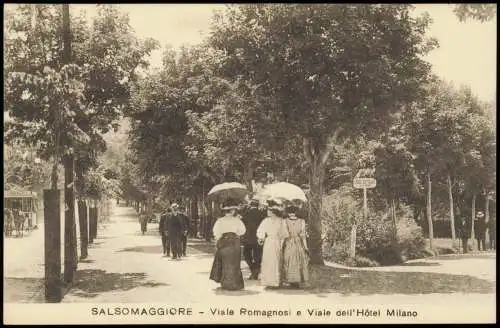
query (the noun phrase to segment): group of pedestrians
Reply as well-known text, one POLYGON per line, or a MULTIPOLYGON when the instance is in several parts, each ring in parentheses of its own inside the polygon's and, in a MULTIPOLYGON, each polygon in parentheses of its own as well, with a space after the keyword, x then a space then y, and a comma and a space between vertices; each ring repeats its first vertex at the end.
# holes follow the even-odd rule
POLYGON ((165 210, 161 215, 159 225, 159 232, 162 238, 163 254, 164 257, 172 257, 172 259, 176 260, 187 255, 187 237, 189 229, 189 219, 185 214, 180 211, 180 207, 177 203, 173 203, 170 207, 165 210))
MULTIPOLYGON (((496 249, 496 218, 490 218, 486 222, 485 216, 483 212, 479 211, 476 215, 474 222, 474 237, 477 242, 478 251, 487 251, 486 240, 486 235, 488 235, 490 241, 488 247, 491 251, 496 249)), ((468 253, 468 241, 471 236, 472 232, 472 220, 465 217, 461 217, 457 229, 459 233, 463 249, 463 253, 468 253)))
POLYGON ((240 290, 244 288, 244 282, 241 267, 241 241, 243 241, 243 254, 251 272, 249 279, 254 280, 260 279, 261 284, 268 288, 274 289, 282 287, 304 287, 309 279, 309 257, 307 247, 305 221, 297 216, 300 207, 290 203, 285 203, 278 199, 268 199, 265 211, 258 208, 258 201, 252 200, 247 208, 242 210, 237 201, 229 199, 224 202, 222 209, 225 214, 214 223, 213 232, 217 245, 211 272, 210 279, 220 283, 222 289, 231 290, 240 290))

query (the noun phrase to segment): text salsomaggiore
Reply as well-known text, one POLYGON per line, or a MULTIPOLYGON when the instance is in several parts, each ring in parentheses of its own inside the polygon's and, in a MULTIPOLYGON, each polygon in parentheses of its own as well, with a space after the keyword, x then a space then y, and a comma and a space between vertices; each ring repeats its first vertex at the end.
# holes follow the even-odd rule
POLYGON ((190 316, 194 314, 192 308, 184 307, 91 307, 91 314, 97 316, 119 316, 121 315, 126 316, 130 315, 135 316, 177 316, 190 316))

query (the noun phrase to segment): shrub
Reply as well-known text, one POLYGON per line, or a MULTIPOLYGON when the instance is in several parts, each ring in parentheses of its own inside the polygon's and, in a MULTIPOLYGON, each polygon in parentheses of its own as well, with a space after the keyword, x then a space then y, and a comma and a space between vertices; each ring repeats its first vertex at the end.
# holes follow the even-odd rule
POLYGON ((410 208, 402 205, 397 212, 397 236, 394 235, 394 226, 389 211, 372 211, 366 221, 363 217, 361 201, 353 197, 352 188, 345 186, 327 196, 324 201, 323 224, 324 230, 323 237, 324 255, 325 259, 348 265, 363 266, 388 265, 397 264, 409 259, 421 258, 425 247, 425 240, 422 233, 422 229, 415 223, 410 208), (353 222, 357 223, 356 240, 356 254, 359 259, 349 259, 351 228, 353 222))

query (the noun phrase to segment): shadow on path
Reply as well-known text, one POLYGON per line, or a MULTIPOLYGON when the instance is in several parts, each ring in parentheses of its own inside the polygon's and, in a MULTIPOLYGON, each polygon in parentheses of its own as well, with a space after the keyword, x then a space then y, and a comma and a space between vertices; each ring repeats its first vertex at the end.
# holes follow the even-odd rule
POLYGON ((98 269, 89 269, 85 270, 80 270, 76 272, 73 287, 68 294, 82 297, 91 298, 98 296, 101 293, 116 291, 127 291, 139 287, 147 287, 168 286, 168 284, 146 281, 147 274, 143 273, 113 273, 98 269))
POLYGON ((79 263, 87 263, 91 264, 89 263, 94 263, 95 261, 91 259, 81 259, 80 258, 79 263))
POLYGON ((45 290, 43 278, 12 278, 4 277, 4 287, 3 296, 4 302, 9 303, 44 303, 44 290, 45 290))
POLYGON ((432 262, 419 261, 415 262, 409 262, 397 265, 400 266, 441 266, 441 264, 437 262, 432 262))
POLYGON ((194 243, 188 244, 188 248, 190 248, 193 250, 193 254, 210 254, 212 257, 214 253, 215 255, 216 248, 214 244, 205 242, 200 242, 202 243, 194 243))
MULTIPOLYGON (((307 292, 312 293, 340 293, 345 295, 356 294, 364 295, 381 294, 420 294, 441 293, 445 294, 454 293, 479 293, 483 294, 494 293, 496 288, 495 283, 474 277, 465 275, 457 275, 437 273, 419 272, 394 272, 372 271, 360 271, 322 266, 311 266, 310 270, 311 274, 311 287, 307 288, 307 292)), ((277 292, 287 293, 280 290, 277 292)))
POLYGON ((162 245, 154 245, 156 246, 150 245, 152 246, 141 246, 129 247, 118 250, 115 252, 132 252, 149 253, 153 253, 162 254, 163 250, 162 245))
POLYGON ((444 255, 434 257, 431 259, 444 260, 449 260, 470 259, 495 259, 497 254, 493 253, 468 253, 466 254, 456 254, 444 256, 444 255))
POLYGON ((258 291, 246 290, 236 290, 238 291, 225 290, 220 287, 218 287, 214 289, 214 291, 216 295, 235 296, 241 296, 254 295, 259 293, 258 291))

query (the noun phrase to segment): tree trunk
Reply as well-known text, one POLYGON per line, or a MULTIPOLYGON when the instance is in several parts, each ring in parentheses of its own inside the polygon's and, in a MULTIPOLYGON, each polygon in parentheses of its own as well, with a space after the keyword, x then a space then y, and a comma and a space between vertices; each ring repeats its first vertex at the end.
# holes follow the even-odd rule
MULTIPOLYGON (((486 190, 484 191, 485 195, 485 221, 487 226, 491 226, 489 223, 490 218, 489 217, 489 198, 488 191, 486 190)), ((489 234, 487 234, 488 242, 491 246, 491 241, 489 238, 489 234)))
POLYGON ((45 271, 45 300, 50 303, 56 303, 60 302, 62 298, 61 285, 61 238, 60 234, 61 230, 60 209, 60 191, 56 189, 52 189, 43 191, 44 211, 44 249, 45 271))
POLYGON ((393 230, 393 242, 394 242, 396 246, 398 241, 397 234, 397 225, 396 206, 395 201, 393 198, 391 201, 391 211, 393 230))
POLYGON ((81 259, 84 259, 88 257, 88 221, 87 206, 85 200, 81 199, 78 202, 79 223, 80 237, 81 259))
POLYGON ((350 244, 350 258, 355 259, 356 253, 356 247, 357 229, 357 225, 354 217, 355 215, 356 214, 352 213, 353 218, 351 224, 350 244))
POLYGON ((197 236, 198 230, 199 214, 198 201, 198 197, 199 196, 195 195, 191 203, 191 219, 193 223, 192 230, 192 236, 195 237, 197 236))
POLYGON ((473 192, 472 199, 472 206, 471 229, 471 238, 473 243, 474 243, 475 231, 475 226, 476 208, 476 192, 473 192))
POLYGON ((427 173, 427 215, 429 234, 429 241, 431 250, 433 250, 434 249, 433 244, 433 232, 432 211, 432 200, 431 195, 432 197, 431 182, 431 174, 429 170, 427 173))
POLYGON ((246 185, 250 195, 254 194, 253 193, 253 187, 252 182, 254 174, 254 162, 251 160, 247 162, 247 164, 244 169, 244 179, 245 185, 246 185))
POLYGON ((55 162, 52 167, 51 178, 51 189, 56 190, 57 190, 58 184, 58 162, 57 164, 58 159, 56 158, 55 157, 54 162, 55 162))
POLYGON ((320 163, 318 156, 313 156, 311 166, 311 171, 309 179, 310 187, 310 200, 309 213, 308 232, 309 236, 308 240, 311 264, 324 265, 322 254, 322 225, 321 218, 323 191, 323 185, 325 166, 321 161, 320 163))
POLYGON ((451 225, 452 239, 452 245, 454 245, 456 238, 455 223, 454 208, 454 204, 452 188, 452 183, 450 174, 449 173, 447 178, 448 180, 449 204, 450 220, 451 225))
POLYGON ((75 219, 74 199, 73 186, 74 182, 73 178, 74 170, 74 165, 73 156, 67 156, 64 161, 65 177, 64 183, 65 183, 64 195, 65 205, 64 243, 64 278, 66 283, 69 283, 73 281, 73 275, 76 265, 74 262, 76 247, 74 239, 75 219))

